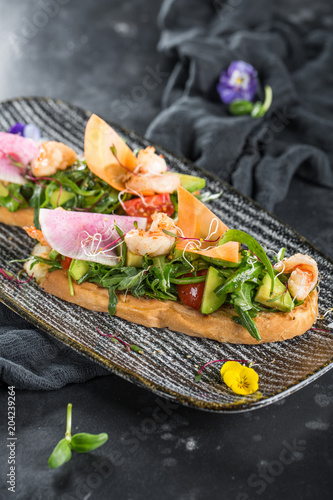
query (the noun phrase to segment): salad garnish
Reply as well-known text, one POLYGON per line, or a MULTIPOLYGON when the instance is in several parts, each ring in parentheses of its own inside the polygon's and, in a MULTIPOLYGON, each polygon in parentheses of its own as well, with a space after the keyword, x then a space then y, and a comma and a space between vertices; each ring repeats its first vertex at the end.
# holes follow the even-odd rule
POLYGON ((30 282, 33 277, 33 272, 32 274, 28 279, 23 281, 18 278, 20 277, 16 277, 12 272, 3 270, 4 269, 0 268, 0 274, 6 279, 18 285, 20 289, 22 288, 21 285, 30 282))
POLYGON ((137 173, 133 170, 130 169, 122 163, 120 161, 117 154, 117 150, 115 145, 113 144, 110 148, 110 149, 112 153, 116 159, 118 163, 121 167, 129 172, 130 172, 131 175, 137 175, 137 173))
POLYGON ((113 342, 123 344, 126 348, 127 352, 130 352, 131 350, 140 354, 144 354, 142 353, 144 352, 142 348, 136 345, 132 344, 130 344, 121 339, 115 335, 114 334, 102 333, 98 327, 95 328, 100 335, 111 338, 113 342))
POLYGON ((231 361, 227 361, 222 367, 220 373, 223 380, 230 389, 237 394, 242 395, 248 395, 252 394, 258 390, 258 386, 259 376, 253 368, 244 366, 237 362, 231 361))
POLYGON ((85 433, 79 433, 72 436, 71 434, 72 424, 72 405, 71 403, 67 405, 66 433, 64 438, 60 440, 54 449, 48 460, 49 467, 53 469, 59 467, 70 460, 72 456, 72 450, 73 450, 79 453, 87 453, 96 449, 105 444, 108 439, 108 434, 104 433, 97 434, 97 435, 85 433))
POLYGON ((195 382, 199 382, 200 381, 202 377, 202 373, 205 368, 210 365, 216 363, 225 363, 229 361, 232 361, 242 363, 249 363, 249 361, 245 360, 239 360, 221 359, 216 359, 218 360, 213 360, 206 363, 198 370, 195 376, 195 382))
POLYGON ((251 115, 252 118, 258 118, 263 116, 269 109, 272 103, 273 92, 271 87, 267 85, 264 88, 264 102, 258 101, 253 102, 258 89, 258 75, 256 69, 249 63, 242 61, 233 61, 226 70, 222 71, 217 86, 218 93, 222 102, 228 105, 230 114, 237 116, 244 115, 251 115))
POLYGON ((223 380, 230 389, 237 394, 244 395, 252 394, 258 390, 258 384, 259 376, 252 367, 254 363, 246 360, 239 360, 219 359, 217 360, 213 360, 203 365, 196 374, 195 378, 195 382, 199 382, 201 379, 203 370, 208 366, 215 363, 223 363, 220 373, 223 380), (249 364, 249 366, 244 366, 244 363, 249 364))
MULTIPOLYGON (((180 213, 184 213, 184 195, 187 207, 194 202, 196 217, 195 223, 189 220, 188 225, 189 237, 182 236, 187 226, 183 216, 183 227, 175 226, 174 221, 164 214, 153 216, 154 229, 147 231, 142 225, 147 219, 52 210, 41 210, 40 220, 46 241, 57 252, 50 271, 64 267, 59 261, 63 255, 72 260, 68 269, 68 279, 71 295, 73 291, 72 277, 78 284, 88 281, 108 290, 110 316, 116 313, 119 293, 130 293, 137 298, 144 297, 162 300, 178 301, 205 314, 210 314, 216 311, 224 304, 228 307, 232 306, 235 313, 231 320, 245 328, 254 339, 261 340, 255 319, 260 312, 289 312, 304 302, 297 299, 296 293, 290 294, 291 273, 280 272, 280 259, 284 257, 284 248, 276 256, 277 263, 274 270, 264 249, 253 237, 242 231, 228 228, 215 216, 192 195, 179 187, 180 213), (161 236, 172 240, 167 242, 162 241, 163 249, 161 253, 157 252, 161 236), (192 234, 194 243, 203 244, 203 248, 189 248, 188 243, 192 241, 192 234), (216 240, 205 238, 204 233, 211 237, 214 233, 221 234, 216 240), (181 244, 184 239, 188 240, 185 248, 181 244), (246 245, 248 249, 241 249, 240 244, 246 245), (87 223, 89 230, 84 230, 87 223), (169 224, 174 228, 169 231, 169 224), (203 226, 202 217, 206 220, 203 226)), ((295 254, 291 264, 306 260, 308 266, 312 265, 312 258, 295 254)), ((31 260, 30 269, 37 263, 46 263, 45 256, 33 256, 31 260)), ((297 273, 303 273, 302 267, 297 273)))

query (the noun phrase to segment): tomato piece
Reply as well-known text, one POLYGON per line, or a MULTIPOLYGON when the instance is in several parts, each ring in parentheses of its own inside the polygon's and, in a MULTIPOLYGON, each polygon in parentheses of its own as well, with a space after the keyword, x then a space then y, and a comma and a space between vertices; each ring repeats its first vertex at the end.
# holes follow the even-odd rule
MULTIPOLYGON (((199 310, 201 305, 205 284, 205 280, 204 282, 189 284, 177 285, 177 289, 179 297, 182 303, 192 308, 199 310)), ((204 269, 197 272, 197 276, 202 276, 207 274, 207 269, 204 269)), ((189 273, 182 277, 193 277, 193 274, 189 273)))
POLYGON ((72 259, 72 258, 66 256, 61 262, 61 263, 63 270, 68 270, 70 266, 72 259))
POLYGON ((169 193, 164 194, 160 194, 138 198, 134 198, 127 201, 123 202, 123 207, 125 211, 129 216, 138 217, 147 217, 148 222, 152 222, 152 215, 156 212, 162 212, 169 216, 173 214, 175 210, 174 206, 171 201, 169 193))

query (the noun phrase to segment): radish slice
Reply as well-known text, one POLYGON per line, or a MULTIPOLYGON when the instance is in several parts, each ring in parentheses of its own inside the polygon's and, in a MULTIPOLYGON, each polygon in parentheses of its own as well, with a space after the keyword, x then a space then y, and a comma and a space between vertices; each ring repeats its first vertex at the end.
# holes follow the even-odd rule
POLYGON ((30 139, 21 136, 3 132, 0 132, 0 153, 4 156, 10 156, 15 162, 19 162, 25 167, 33 160, 39 155, 40 145, 36 142, 30 139))
POLYGON ((24 174, 23 169, 19 167, 14 165, 9 158, 0 154, 0 181, 2 181, 19 184, 23 185, 26 181, 22 174, 24 174))
POLYGON ((122 242, 115 227, 115 223, 124 234, 134 228, 134 222, 137 221, 137 227, 146 230, 147 218, 99 214, 99 213, 70 212, 59 208, 54 210, 46 209, 41 209, 39 218, 41 229, 46 240, 51 247, 62 255, 76 259, 89 261, 109 265, 116 265, 119 261, 119 256, 115 250, 122 242))

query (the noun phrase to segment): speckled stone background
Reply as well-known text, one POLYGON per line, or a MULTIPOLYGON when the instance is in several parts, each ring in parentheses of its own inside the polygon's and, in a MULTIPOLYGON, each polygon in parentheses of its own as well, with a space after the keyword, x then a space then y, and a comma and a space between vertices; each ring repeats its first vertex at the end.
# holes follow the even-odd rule
MULTIPOLYGON (((311 498, 331 499, 333 490, 332 464, 333 372, 329 372, 313 384, 275 405, 253 412, 235 415, 216 415, 189 409, 166 401, 115 376, 98 378, 84 384, 68 386, 56 392, 17 391, 16 401, 17 445, 17 494, 8 493, 6 485, 7 435, 6 387, 0 390, 0 426, 1 436, 0 499, 15 498, 20 500, 113 499, 121 500, 162 499, 197 500, 209 497, 213 499, 304 499, 311 498), (89 455, 78 455, 59 470, 48 471, 47 459, 53 447, 64 432, 65 410, 68 401, 74 405, 74 430, 94 432, 108 431, 110 439, 104 447, 89 455)), ((144 0, 90 2, 86 0, 16 0, 10 3, 1 0, 0 33, 1 48, 0 100, 23 95, 40 95, 60 98, 89 109, 142 134, 160 109, 160 99, 166 80, 147 93, 144 100, 137 101, 134 88, 141 85, 149 67, 154 69, 158 63, 166 73, 172 62, 163 59, 155 50, 159 34, 156 19, 161 2, 144 0), (119 102, 127 106, 128 114, 119 112, 119 102)), ((333 201, 331 192, 295 179, 285 201, 276 207, 275 213, 333 258, 333 231, 332 227, 333 201)), ((312 16, 318 16, 325 23, 332 23, 333 15, 327 15, 327 2, 298 1, 292 2, 283 1, 293 22, 305 23, 312 16)), ((7 310, 8 319, 13 314, 7 310)))

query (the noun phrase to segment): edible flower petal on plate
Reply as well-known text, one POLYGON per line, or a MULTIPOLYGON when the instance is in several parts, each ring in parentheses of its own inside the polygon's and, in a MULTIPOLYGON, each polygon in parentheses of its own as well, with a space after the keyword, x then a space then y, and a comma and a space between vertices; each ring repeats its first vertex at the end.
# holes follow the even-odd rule
POLYGON ((237 362, 233 361, 227 361, 221 369, 221 375, 224 381, 228 387, 232 389, 236 394, 245 395, 252 394, 258 390, 258 385, 259 377, 253 368, 246 367, 237 362))

